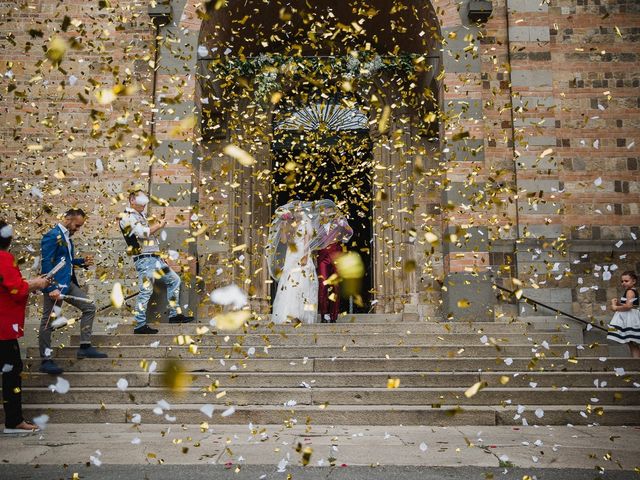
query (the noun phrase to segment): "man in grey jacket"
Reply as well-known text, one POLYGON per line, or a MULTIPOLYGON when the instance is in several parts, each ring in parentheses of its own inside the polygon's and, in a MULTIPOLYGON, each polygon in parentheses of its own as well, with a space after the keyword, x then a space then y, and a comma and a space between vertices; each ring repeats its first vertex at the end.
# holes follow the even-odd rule
POLYGON ((163 219, 151 227, 144 213, 149 200, 142 190, 136 190, 129 193, 129 206, 121 216, 119 225, 127 244, 128 253, 133 256, 134 263, 138 276, 140 291, 136 300, 135 317, 136 325, 134 329, 134 334, 157 334, 158 330, 150 327, 146 321, 146 310, 153 291, 153 284, 156 279, 164 283, 167 288, 167 298, 169 306, 169 323, 187 323, 193 321, 193 317, 185 317, 180 311, 178 300, 181 281, 179 277, 168 265, 160 255, 160 250, 156 235, 168 223, 163 219))

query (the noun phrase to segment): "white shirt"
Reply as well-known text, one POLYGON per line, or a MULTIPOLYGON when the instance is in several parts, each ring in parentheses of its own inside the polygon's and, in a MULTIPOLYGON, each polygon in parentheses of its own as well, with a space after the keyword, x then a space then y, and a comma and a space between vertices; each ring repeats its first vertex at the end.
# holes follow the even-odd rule
POLYGON ((68 249, 70 259, 73 260, 72 255, 72 248, 70 238, 70 233, 68 229, 62 224, 58 222, 58 227, 62 230, 68 249))
POLYGON ((144 213, 137 212, 134 208, 127 207, 120 221, 120 227, 139 240, 139 254, 157 254, 160 250, 158 243, 154 235, 150 235, 150 227, 147 219, 144 213))

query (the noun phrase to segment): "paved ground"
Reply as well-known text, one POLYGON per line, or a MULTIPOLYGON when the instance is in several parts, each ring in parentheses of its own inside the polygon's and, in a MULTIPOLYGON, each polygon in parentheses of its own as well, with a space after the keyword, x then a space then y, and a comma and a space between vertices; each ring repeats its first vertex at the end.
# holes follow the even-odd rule
POLYGON ((582 469, 540 469, 472 467, 421 467, 417 466, 369 467, 293 467, 281 474, 271 465, 247 465, 238 471, 234 468, 227 468, 223 466, 203 465, 197 466, 159 465, 119 465, 103 466, 99 468, 82 465, 75 465, 66 467, 46 466, 37 468, 26 466, 0 466, 0 479, 5 480, 38 480, 73 479, 74 472, 80 480, 200 480, 208 479, 223 480, 255 479, 270 480, 300 479, 305 480, 492 480, 627 480, 637 478, 639 474, 627 471, 606 471, 600 474, 582 469))
POLYGON ((294 478, 363 479, 526 479, 527 475, 532 479, 621 479, 640 478, 640 453, 640 427, 634 427, 365 427, 295 426, 288 428, 280 425, 260 426, 79 424, 51 424, 40 434, 23 437, 0 437, 0 479, 71 479, 76 472, 79 479, 169 479, 224 478, 286 479, 289 472, 294 478), (310 457, 308 467, 302 467, 302 458, 306 451, 310 457))

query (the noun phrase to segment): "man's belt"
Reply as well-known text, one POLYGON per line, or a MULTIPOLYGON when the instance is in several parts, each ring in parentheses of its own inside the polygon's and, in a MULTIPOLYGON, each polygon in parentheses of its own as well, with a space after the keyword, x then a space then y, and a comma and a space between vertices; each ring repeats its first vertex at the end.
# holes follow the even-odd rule
POLYGON ((160 257, 156 254, 141 254, 139 255, 134 255, 133 258, 134 262, 140 259, 145 258, 158 258, 160 257))

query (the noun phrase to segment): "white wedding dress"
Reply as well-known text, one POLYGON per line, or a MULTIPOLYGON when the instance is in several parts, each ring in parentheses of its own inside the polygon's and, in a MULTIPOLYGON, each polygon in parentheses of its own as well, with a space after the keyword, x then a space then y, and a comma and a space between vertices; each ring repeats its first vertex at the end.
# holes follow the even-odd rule
POLYGON ((272 321, 277 324, 281 324, 298 320, 308 324, 316 322, 318 294, 318 282, 315 265, 309 247, 309 240, 312 235, 312 227, 308 217, 304 213, 302 219, 298 224, 294 237, 289 243, 282 272, 278 282, 277 290, 273 305, 272 321), (302 266, 302 260, 306 256, 306 264, 302 266))

